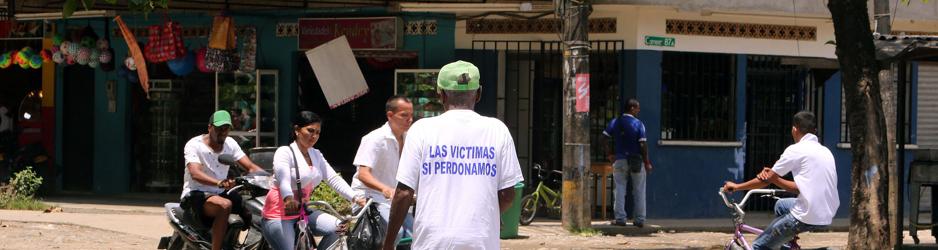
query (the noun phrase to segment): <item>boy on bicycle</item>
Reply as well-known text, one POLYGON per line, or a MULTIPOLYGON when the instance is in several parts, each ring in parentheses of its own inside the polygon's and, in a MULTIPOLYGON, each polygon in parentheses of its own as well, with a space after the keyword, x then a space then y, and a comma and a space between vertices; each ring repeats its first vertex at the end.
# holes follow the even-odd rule
POLYGON ((792 240, 798 233, 826 228, 830 224, 839 206, 839 199, 837 191, 837 176, 835 162, 830 150, 820 144, 815 134, 816 128, 815 116, 812 112, 802 111, 794 115, 791 133, 792 137, 796 143, 787 147, 779 159, 771 169, 766 168, 755 178, 747 182, 739 184, 729 181, 725 182, 723 189, 728 192, 740 190, 759 189, 774 184, 789 192, 798 193, 797 198, 779 199, 775 205, 775 211, 776 217, 755 240, 752 245, 753 249, 779 249, 783 244, 792 240), (779 177, 792 173, 795 181, 790 181, 779 177))

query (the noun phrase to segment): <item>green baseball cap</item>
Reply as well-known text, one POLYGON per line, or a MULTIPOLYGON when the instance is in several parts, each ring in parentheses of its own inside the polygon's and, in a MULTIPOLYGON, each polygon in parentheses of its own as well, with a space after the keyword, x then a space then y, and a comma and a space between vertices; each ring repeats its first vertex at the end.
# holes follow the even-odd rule
POLYGON ((437 83, 438 87, 444 90, 466 91, 477 90, 480 86, 480 76, 479 69, 471 63, 462 60, 450 63, 442 67, 439 72, 437 79, 437 83))
POLYGON ((210 120, 212 125, 216 127, 220 127, 224 125, 232 125, 231 120, 231 118, 230 113, 224 110, 220 110, 215 112, 214 112, 210 120))

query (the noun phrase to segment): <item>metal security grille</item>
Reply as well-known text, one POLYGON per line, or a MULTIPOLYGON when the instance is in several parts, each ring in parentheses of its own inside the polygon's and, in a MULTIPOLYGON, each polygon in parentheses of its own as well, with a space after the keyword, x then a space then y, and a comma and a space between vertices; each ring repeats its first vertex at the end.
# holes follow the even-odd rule
POLYGON ((662 64, 662 140, 728 141, 734 140, 735 122, 735 85, 736 79, 735 56, 726 54, 677 52, 664 52, 662 64))
MULTIPOLYGON (((505 122, 513 136, 522 168, 531 187, 538 182, 530 167, 535 163, 541 164, 544 168, 558 170, 562 169, 563 89, 563 72, 562 43, 553 41, 473 41, 471 60, 482 63, 498 64, 498 80, 497 109, 498 117, 505 122), (490 56, 493 51, 498 56, 490 56)), ((590 62, 590 115, 591 157, 593 162, 606 161, 598 138, 609 121, 621 113, 620 81, 619 77, 621 69, 621 52, 624 48, 624 41, 591 41, 590 62)), ((593 199, 598 204, 605 199, 607 204, 612 204, 611 184, 607 186, 606 197, 593 199)), ((559 189, 558 182, 545 181, 547 184, 559 189)), ((596 208, 594 214, 601 214, 601 209, 596 208)), ((611 176, 607 183, 612 183, 611 176)))
MULTIPOLYGON (((791 116, 801 109, 804 96, 800 93, 808 71, 793 65, 782 65, 780 57, 770 56, 747 56, 747 114, 746 158, 745 181, 754 178, 765 167, 771 167, 787 146, 793 142, 790 135, 791 127, 791 116)), ((772 211, 775 202, 771 199, 759 198, 750 203, 749 208, 754 211, 772 211)))
MULTIPOLYGON (((473 58, 492 51, 497 52, 497 61, 489 62, 499 64, 498 80, 497 113, 510 129, 515 140, 520 162, 525 169, 533 163, 539 163, 547 169, 560 169, 562 150, 562 96, 563 72, 562 43, 555 41, 502 41, 481 40, 472 42, 473 58)), ((619 113, 620 100, 619 92, 620 51, 624 49, 624 41, 591 41, 590 66, 590 99, 591 135, 593 143, 591 156, 594 161, 605 160, 598 144, 598 138, 607 123, 619 113)))
MULTIPOLYGON (((938 64, 934 63, 920 63, 918 73, 917 123, 917 145, 921 148, 934 149, 938 149, 938 64)), ((923 197, 927 197, 923 193, 923 197)))
MULTIPOLYGON (((911 114, 912 106, 911 108, 912 84, 910 82, 912 78, 910 75, 910 71, 905 72, 907 81, 905 92, 906 93, 905 102, 905 108, 904 135, 906 144, 910 144, 913 143, 911 129, 911 114)), ((841 96, 841 119, 840 124, 841 128, 840 143, 850 144, 850 133, 847 116, 846 92, 842 91, 841 96)), ((882 82, 879 84, 890 84, 897 85, 897 73, 891 74, 888 82, 882 82)), ((898 68, 896 64, 892 64, 892 72, 898 72, 898 68)), ((907 69, 912 67, 906 67, 907 69)), ((896 112, 894 109, 892 112, 896 112)))

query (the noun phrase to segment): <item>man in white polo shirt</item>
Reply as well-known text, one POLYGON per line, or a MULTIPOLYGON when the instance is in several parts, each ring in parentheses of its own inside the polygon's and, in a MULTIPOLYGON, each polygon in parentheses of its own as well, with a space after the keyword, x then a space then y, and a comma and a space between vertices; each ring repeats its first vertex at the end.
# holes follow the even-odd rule
MULTIPOLYGON (((405 134, 412 124, 413 118, 413 105, 405 96, 393 96, 386 101, 386 111, 387 123, 365 135, 362 139, 356 155, 353 161, 354 165, 358 166, 358 170, 352 181, 352 188, 359 192, 363 192, 376 203, 379 212, 386 222, 389 218, 391 203, 390 199, 393 195, 397 184, 396 178, 400 156, 400 151, 403 146, 405 134)), ((412 218, 409 214, 405 219, 403 237, 407 237, 412 229, 412 218)))
POLYGON ((790 192, 798 193, 797 198, 780 199, 776 202, 775 209, 776 217, 755 240, 752 245, 753 249, 777 249, 794 238, 798 233, 822 229, 830 225, 839 205, 839 199, 837 191, 837 176, 835 162, 830 150, 820 144, 815 134, 816 128, 815 115, 810 112, 803 111, 794 115, 791 135, 796 143, 787 147, 779 159, 771 169, 765 168, 756 178, 742 184, 738 184, 727 181, 724 186, 724 190, 729 191, 756 189, 765 187, 770 184, 774 184, 790 192), (792 173, 794 177, 794 182, 779 177, 792 173))
POLYGON ((405 142, 397 175, 398 184, 393 197, 390 220, 383 248, 389 250, 394 249, 394 241, 415 192, 417 196, 416 214, 414 222, 413 249, 499 249, 500 214, 510 206, 515 195, 514 186, 523 179, 512 138, 508 128, 498 119, 482 116, 473 111, 474 106, 481 96, 479 69, 469 62, 458 61, 443 66, 440 70, 437 82, 446 112, 438 116, 419 120, 413 124, 405 142))

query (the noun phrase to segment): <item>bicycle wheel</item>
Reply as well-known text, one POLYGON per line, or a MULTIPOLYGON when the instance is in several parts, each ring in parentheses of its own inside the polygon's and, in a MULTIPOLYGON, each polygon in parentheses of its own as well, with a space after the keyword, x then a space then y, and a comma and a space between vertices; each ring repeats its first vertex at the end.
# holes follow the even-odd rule
POLYGON ((539 205, 533 194, 529 194, 522 198, 521 205, 521 210, 520 221, 519 221, 521 225, 528 225, 533 222, 534 218, 536 215, 539 205))

